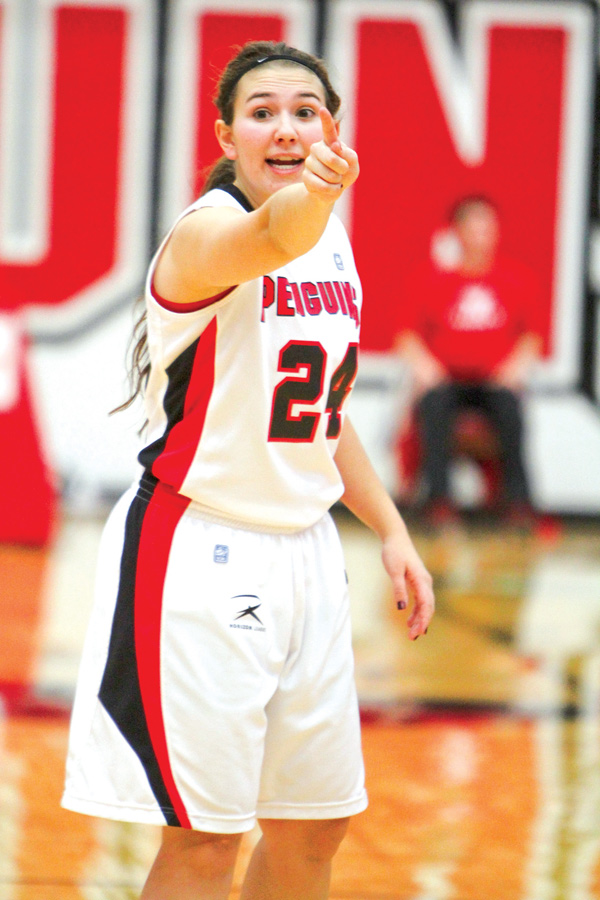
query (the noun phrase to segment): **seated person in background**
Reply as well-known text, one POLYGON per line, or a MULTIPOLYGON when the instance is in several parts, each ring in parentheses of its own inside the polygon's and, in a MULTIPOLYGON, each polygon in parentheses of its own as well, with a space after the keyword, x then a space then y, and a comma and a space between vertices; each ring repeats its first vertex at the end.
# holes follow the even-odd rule
POLYGON ((535 327, 539 304, 536 280, 526 267, 498 253, 500 230, 498 211, 493 201, 477 194, 462 198, 451 211, 450 224, 459 244, 458 262, 451 267, 441 267, 430 262, 411 273, 403 300, 411 322, 397 337, 396 346, 412 371, 417 399, 417 415, 423 447, 423 472, 428 488, 428 510, 432 522, 440 524, 457 518, 450 498, 449 477, 454 422, 458 411, 466 406, 479 408, 491 421, 497 434, 503 476, 502 497, 508 519, 518 523, 530 517, 530 496, 522 449, 523 424, 519 394, 541 349, 541 339, 535 327))

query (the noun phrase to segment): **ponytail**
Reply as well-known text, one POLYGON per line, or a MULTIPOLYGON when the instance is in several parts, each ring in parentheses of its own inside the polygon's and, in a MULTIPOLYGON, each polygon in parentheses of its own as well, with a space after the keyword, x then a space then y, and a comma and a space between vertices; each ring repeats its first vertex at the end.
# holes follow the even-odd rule
POLYGON ((223 155, 210 167, 206 171, 206 179, 200 195, 202 196, 211 190, 221 185, 234 183, 236 175, 234 162, 223 155))
MULTIPOLYGON (((110 411, 109 415, 128 409, 134 402, 138 396, 142 396, 150 374, 150 360, 148 350, 145 300, 144 295, 140 295, 135 302, 136 307, 143 306, 134 325, 128 348, 128 354, 131 360, 129 370, 130 396, 125 402, 110 411)), ((140 430, 140 434, 146 424, 145 422, 140 430)))

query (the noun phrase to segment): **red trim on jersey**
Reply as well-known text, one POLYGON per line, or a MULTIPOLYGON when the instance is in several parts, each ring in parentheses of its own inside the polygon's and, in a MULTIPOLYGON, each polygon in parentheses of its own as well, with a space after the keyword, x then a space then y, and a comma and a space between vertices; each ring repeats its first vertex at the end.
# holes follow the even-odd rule
POLYGON ((217 332, 217 321, 215 316, 198 339, 194 361, 186 392, 182 419, 174 425, 167 439, 165 448, 152 466, 152 473, 161 481, 180 489, 191 465, 204 428, 207 411, 214 385, 217 332))
POLYGON ((162 486, 158 484, 145 514, 141 532, 136 574, 135 609, 135 640, 136 658, 141 696, 149 735, 165 786, 181 826, 187 828, 192 827, 183 802, 175 783, 169 756, 162 708, 161 689, 161 628, 163 589, 171 546, 175 529, 190 501, 182 497, 177 505, 170 496, 168 506, 161 503, 162 486))
POLYGON ((237 285, 232 286, 217 294, 199 301, 190 303, 175 303, 164 298, 156 291, 154 284, 154 279, 151 281, 150 290, 151 294, 158 304, 169 311, 177 313, 186 313, 198 311, 212 305, 225 297, 233 291, 237 285))

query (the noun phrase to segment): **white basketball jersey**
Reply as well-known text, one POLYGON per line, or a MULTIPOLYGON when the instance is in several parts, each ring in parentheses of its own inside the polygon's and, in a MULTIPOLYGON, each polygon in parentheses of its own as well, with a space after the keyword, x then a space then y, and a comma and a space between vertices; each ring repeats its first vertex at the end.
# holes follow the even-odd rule
MULTIPOLYGON (((146 284, 147 319, 151 372, 146 393, 149 442, 138 458, 146 471, 145 482, 158 480, 193 501, 202 512, 242 526, 281 531, 301 530, 316 522, 344 492, 334 458, 348 399, 356 375, 362 294, 348 237, 340 220, 333 214, 321 239, 308 253, 275 271, 197 304, 175 305, 158 298, 152 286, 154 270, 165 239, 151 263, 146 284)), ((228 206, 249 211, 247 201, 238 189, 231 185, 208 192, 185 211, 180 218, 201 207, 228 206)))

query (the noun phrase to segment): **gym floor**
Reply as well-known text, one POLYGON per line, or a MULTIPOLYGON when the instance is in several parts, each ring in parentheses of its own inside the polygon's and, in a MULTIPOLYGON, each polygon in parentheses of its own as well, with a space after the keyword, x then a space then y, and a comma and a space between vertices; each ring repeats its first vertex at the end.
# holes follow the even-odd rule
MULTIPOLYGON (((429 634, 412 645, 405 636, 405 615, 394 608, 375 538, 352 518, 338 514, 352 593, 356 674, 363 717, 363 740, 371 807, 354 821, 335 862, 331 900, 591 900, 600 896, 600 525, 592 522, 571 523, 525 535, 473 520, 462 528, 431 535, 414 522, 413 537, 435 578, 438 610, 429 634)), ((79 816, 59 808, 70 709, 81 646, 91 600, 95 555, 104 515, 66 515, 50 550, 0 545, 2 648, 0 669, 0 900, 135 900, 157 847, 158 829, 79 816)), ((240 869, 256 837, 253 833, 246 838, 240 869)), ((238 897, 239 877, 231 897, 238 897)))

